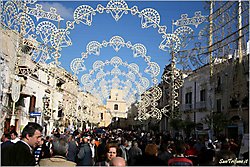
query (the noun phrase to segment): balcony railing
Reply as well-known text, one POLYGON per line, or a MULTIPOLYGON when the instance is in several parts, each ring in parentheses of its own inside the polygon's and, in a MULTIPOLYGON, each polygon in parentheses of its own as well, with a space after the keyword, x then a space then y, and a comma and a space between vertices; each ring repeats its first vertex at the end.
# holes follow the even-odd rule
POLYGON ((192 108, 192 104, 181 104, 180 106, 180 110, 183 111, 190 111, 192 108))
POLYGON ((196 108, 198 109, 202 109, 206 108, 206 101, 201 101, 196 103, 196 108))

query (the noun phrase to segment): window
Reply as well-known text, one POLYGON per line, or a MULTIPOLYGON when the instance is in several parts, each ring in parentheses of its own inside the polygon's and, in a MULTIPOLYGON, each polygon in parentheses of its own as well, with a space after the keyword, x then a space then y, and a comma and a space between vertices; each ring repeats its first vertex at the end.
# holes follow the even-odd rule
POLYGON ((201 91, 200 89, 200 101, 206 101, 205 90, 206 89, 202 89, 201 91))
POLYGON ((217 78, 217 87, 219 88, 221 85, 221 77, 219 75, 217 78))
POLYGON ((101 120, 103 120, 103 113, 101 113, 101 120))
POLYGON ((30 99, 29 113, 30 112, 34 112, 35 111, 36 97, 35 96, 31 96, 30 99))
POLYGON ((192 104, 192 92, 188 92, 190 93, 186 93, 185 98, 185 104, 192 104))
POLYGON ((114 106, 114 110, 118 110, 118 104, 115 104, 114 106))
POLYGON ((221 103, 221 99, 217 99, 217 112, 221 112, 222 110, 221 103))
POLYGON ((58 112, 58 117, 63 117, 63 113, 62 109, 59 109, 58 112))
POLYGON ((47 79, 47 83, 49 86, 50 82, 50 77, 48 75, 47 79))

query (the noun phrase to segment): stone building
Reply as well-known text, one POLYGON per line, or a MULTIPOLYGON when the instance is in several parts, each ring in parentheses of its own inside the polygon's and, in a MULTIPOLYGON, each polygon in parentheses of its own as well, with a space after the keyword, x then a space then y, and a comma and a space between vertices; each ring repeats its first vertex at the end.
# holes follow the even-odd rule
POLYGON ((109 109, 110 113, 111 113, 112 117, 127 118, 127 107, 126 102, 123 98, 124 94, 123 95, 123 90, 115 89, 111 89, 110 96, 108 100, 107 98, 106 108, 109 109))
POLYGON ((29 122, 37 122, 43 125, 45 130, 44 134, 50 134, 53 128, 58 127, 62 129, 68 127, 76 128, 78 126, 83 126, 83 121, 97 126, 100 121, 99 104, 96 98, 89 94, 85 94, 81 91, 76 77, 75 77, 64 69, 53 64, 37 63, 32 60, 29 54, 31 49, 36 49, 36 47, 30 48, 30 45, 22 45, 22 50, 18 52, 20 39, 19 35, 13 31, 7 30, 1 30, 1 41, 5 41, 1 43, 1 67, 0 76, 1 80, 0 84, 1 116, 1 134, 14 128, 19 134, 24 126, 29 122), (12 86, 14 81, 20 85, 20 89, 12 86), (13 98, 18 100, 13 104, 13 98))
POLYGON ((237 139, 239 135, 243 135, 244 133, 248 133, 249 129, 249 102, 248 104, 249 96, 249 78, 248 80, 249 74, 248 69, 249 65, 248 58, 249 55, 244 57, 241 65, 237 59, 222 60, 217 60, 217 63, 213 65, 213 74, 210 78, 210 73, 211 67, 208 65, 202 67, 192 72, 193 73, 186 78, 185 77, 183 86, 180 90, 180 102, 181 100, 180 110, 182 114, 182 120, 189 120, 197 124, 195 131, 196 135, 203 134, 211 135, 210 126, 204 122, 204 117, 216 113, 223 113, 227 115, 229 121, 227 125, 221 133, 229 137, 233 137, 237 139))

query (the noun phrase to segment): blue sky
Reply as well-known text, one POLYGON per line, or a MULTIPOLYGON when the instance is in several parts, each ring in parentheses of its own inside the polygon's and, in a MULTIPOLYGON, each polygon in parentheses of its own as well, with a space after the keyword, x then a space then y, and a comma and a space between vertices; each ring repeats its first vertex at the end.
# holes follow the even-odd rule
MULTIPOLYGON (((74 58, 81 56, 81 52, 85 52, 87 44, 92 41, 97 41, 101 42, 104 40, 108 41, 110 39, 114 36, 121 36, 126 41, 131 41, 132 44, 139 43, 143 44, 147 49, 148 56, 151 56, 152 60, 160 64, 161 67, 168 63, 169 58, 169 54, 159 49, 158 47, 162 39, 156 28, 151 27, 146 29, 141 28, 141 20, 138 15, 134 16, 129 13, 125 15, 117 22, 113 19, 111 15, 104 12, 103 14, 96 13, 92 20, 92 25, 88 26, 81 24, 75 26, 74 30, 70 30, 70 37, 73 43, 73 45, 63 49, 61 53, 62 55, 60 60, 64 68, 69 69, 69 62, 74 58)), ((160 25, 164 25, 167 26, 167 32, 171 33, 172 29, 171 24, 172 20, 176 20, 180 18, 181 14, 188 14, 189 17, 193 17, 195 11, 202 11, 202 15, 207 15, 208 11, 204 11, 204 1, 126 1, 129 7, 137 6, 140 11, 146 8, 153 8, 160 14, 161 18, 160 25)), ((42 1, 41 3, 44 9, 51 7, 56 7, 60 15, 66 20, 73 20, 73 13, 76 8, 81 5, 89 5, 95 9, 99 3, 106 7, 107 1, 56 1, 46 2, 42 1)), ((124 48, 125 57, 121 56, 123 58, 130 60, 131 56, 130 49, 124 48)), ((105 49, 110 49, 108 48, 101 49, 101 55, 97 58, 101 59, 106 53, 105 49)), ((65 28, 65 22, 62 20, 60 27, 65 28)), ((113 52, 109 55, 119 55, 120 53, 113 52)), ((89 59, 94 58, 94 56, 90 56, 89 59)), ((195 30, 195 26, 191 27, 195 30)), ((135 59, 130 61, 136 61, 135 59)))
MULTIPOLYGON (((133 45, 137 43, 143 44, 147 50, 147 55, 151 57, 151 61, 158 63, 161 69, 158 79, 159 81, 165 65, 170 64, 170 54, 159 49, 159 46, 162 40, 161 34, 158 33, 158 29, 151 27, 144 29, 141 26, 141 19, 137 15, 133 16, 130 12, 128 14, 124 14, 119 21, 115 21, 110 13, 105 12, 101 14, 97 12, 92 19, 92 25, 88 26, 83 24, 75 24, 75 28, 70 31, 70 37, 73 43, 70 47, 64 48, 61 52, 62 57, 58 60, 61 62, 61 66, 72 73, 70 69, 70 64, 73 59, 81 57, 81 53, 86 51, 86 47, 89 42, 94 41, 102 42, 103 40, 109 41, 114 36, 119 36, 123 38, 125 42, 130 41, 133 45)), ((160 26, 167 26, 167 33, 172 33, 172 20, 180 19, 181 14, 188 14, 188 17, 193 17, 196 11, 201 11, 201 14, 207 16, 209 11, 204 9, 205 3, 204 1, 126 1, 129 8, 137 6, 140 12, 141 11, 146 8, 154 8, 160 15, 160 26)), ((119 52, 115 52, 112 47, 105 47, 107 48, 102 48, 99 56, 91 55, 86 59, 85 64, 87 71, 78 75, 79 80, 84 73, 88 73, 88 70, 92 68, 92 64, 97 60, 103 60, 101 61, 110 60, 112 57, 117 56, 129 63, 136 63, 140 67, 140 71, 143 75, 144 68, 146 67, 144 60, 141 58, 134 58, 132 54, 132 50, 125 47, 120 49, 119 52)), ((60 24, 60 28, 66 28, 65 20, 69 20, 73 21, 73 13, 76 8, 81 5, 89 5, 96 10, 98 3, 105 7, 109 1, 37 1, 42 4, 44 10, 49 10, 50 7, 55 7, 59 14, 65 19, 60 24)), ((199 31, 194 26, 190 26, 196 31, 199 31)))

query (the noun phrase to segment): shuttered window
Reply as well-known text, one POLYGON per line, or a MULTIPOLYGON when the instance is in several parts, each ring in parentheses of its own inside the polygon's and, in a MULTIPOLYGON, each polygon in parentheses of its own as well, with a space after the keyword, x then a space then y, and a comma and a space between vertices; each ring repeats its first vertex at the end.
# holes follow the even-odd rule
POLYGON ((35 111, 36 97, 35 96, 31 96, 30 99, 29 113, 30 112, 34 112, 35 111))

